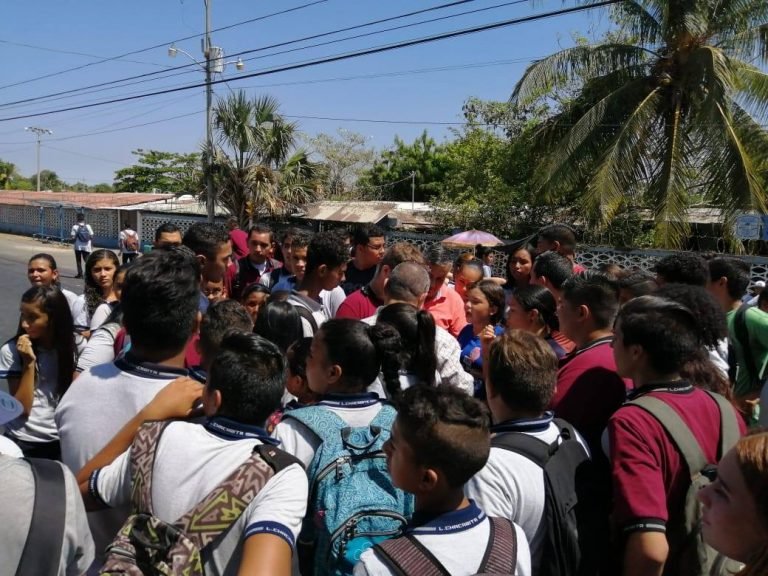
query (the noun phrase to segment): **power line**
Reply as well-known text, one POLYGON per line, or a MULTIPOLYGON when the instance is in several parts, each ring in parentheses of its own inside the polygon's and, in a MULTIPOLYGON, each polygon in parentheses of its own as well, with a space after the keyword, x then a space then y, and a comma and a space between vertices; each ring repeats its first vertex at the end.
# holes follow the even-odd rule
MULTIPOLYGON (((0 43, 13 46, 42 51, 62 54, 73 55, 98 59, 103 58, 100 56, 81 52, 45 47, 7 40, 0 40, 0 43)), ((150 62, 131 60, 121 58, 117 59, 124 62, 130 63, 154 66, 165 68, 172 68, 172 66, 168 65, 150 62)))
MULTIPOLYGON (((288 71, 306 68, 390 51, 477 33, 568 14, 575 13, 615 4, 623 0, 604 0, 599 2, 522 17, 415 39, 361 50, 283 66, 275 68, 242 75, 228 80, 221 79, 211 81, 210 85, 217 85, 229 81, 233 82, 288 71)), ((73 106, 42 112, 0 118, 0 122, 29 118, 94 107, 115 103, 204 87, 208 85, 206 82, 150 92, 144 94, 113 99, 89 104, 73 106)))
MULTIPOLYGON (((8 102, 0 104, 3 108, 42 100, 59 99, 54 97, 70 94, 77 94, 101 92, 105 90, 91 90, 124 83, 133 80, 139 80, 170 72, 183 70, 183 72, 161 76, 155 79, 166 79, 196 71, 192 69, 199 65, 195 63, 189 63, 164 70, 145 73, 111 81, 103 82, 87 86, 35 97, 8 102)), ((396 20, 472 2, 477 0, 457 0, 451 2, 390 17, 379 19, 356 25, 278 43, 236 53, 228 57, 235 57, 307 41, 396 20)), ((155 80, 145 80, 113 87, 120 88, 155 80)), ((466 13, 461 13, 453 16, 460 16, 466 13)), ((258 58, 250 58, 246 61, 254 60, 258 58)), ((518 0, 522 2, 528 0, 518 0)), ((113 88, 104 88, 108 90, 113 88)))
MULTIPOLYGON (((169 42, 165 42, 144 48, 128 52, 71 68, 43 75, 29 79, 1 86, 0 90, 25 84, 48 78, 54 77, 93 66, 112 61, 166 46, 171 43, 182 42, 187 40, 204 36, 205 32, 176 39, 169 42)), ((316 0, 305 4, 236 23, 218 28, 211 31, 213 33, 252 23, 299 10, 329 1, 327 0, 316 0)))
POLYGON ((42 145, 42 147, 68 154, 87 158, 112 164, 115 164, 123 166, 131 166, 132 164, 127 163, 108 159, 100 157, 82 153, 51 146, 47 145, 42 145))

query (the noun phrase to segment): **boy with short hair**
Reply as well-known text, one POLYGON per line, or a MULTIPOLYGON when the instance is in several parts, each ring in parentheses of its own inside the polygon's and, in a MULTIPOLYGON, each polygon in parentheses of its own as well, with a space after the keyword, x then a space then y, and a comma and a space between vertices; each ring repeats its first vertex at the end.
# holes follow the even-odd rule
MULTIPOLYGON (((558 359, 547 342, 534 334, 520 330, 512 330, 491 341, 488 352, 486 384, 487 400, 494 422, 491 431, 494 435, 487 464, 467 483, 465 491, 488 514, 510 519, 524 530, 530 546, 534 573, 538 572, 545 545, 547 522, 545 513, 546 491, 544 470, 541 464, 526 456, 526 452, 509 449, 500 441, 506 437, 512 440, 511 447, 519 444, 522 449, 531 442, 515 442, 521 434, 541 442, 542 447, 561 444, 561 431, 566 422, 554 420, 554 413, 546 410, 554 394, 557 379, 558 359)), ((581 458, 588 458, 588 450, 580 436, 572 438, 581 444, 581 458)))
POLYGON ((607 426, 608 446, 613 482, 613 511, 611 518, 617 532, 622 538, 623 575, 663 574, 668 575, 710 573, 696 571, 690 563, 699 537, 685 528, 690 512, 685 498, 693 479, 701 475, 701 470, 690 469, 688 462, 690 447, 681 448, 679 442, 686 443, 685 437, 691 438, 703 464, 715 464, 745 430, 744 425, 731 404, 721 397, 697 388, 681 378, 680 371, 685 363, 701 354, 702 345, 697 332, 698 323, 690 310, 673 301, 654 296, 643 296, 626 303, 616 321, 613 350, 618 373, 634 384, 628 400, 610 419, 607 426), (673 418, 677 429, 687 433, 681 436, 654 414, 660 409, 673 418))
POLYGON ((241 332, 248 333, 253 331, 253 323, 250 316, 244 307, 239 302, 232 300, 225 300, 211 305, 202 319, 200 327, 200 335, 197 345, 201 360, 200 366, 202 379, 206 376, 210 369, 212 363, 218 352, 222 342, 226 336, 234 332, 241 332))
POLYGON ((295 307, 300 314, 305 337, 311 337, 322 324, 334 316, 329 301, 322 297, 322 292, 330 292, 337 288, 344 279, 348 258, 347 248, 338 235, 332 231, 318 232, 310 241, 307 251, 307 261, 304 276, 291 293, 287 301, 295 307))
MULTIPOLYGON (((200 282, 210 281, 218 282, 224 279, 232 251, 228 234, 221 226, 210 223, 196 223, 191 226, 183 236, 183 245, 191 250, 199 262, 201 277, 200 282)), ((207 309, 209 302, 207 296, 200 292, 199 299, 200 312, 204 313, 207 309)))
MULTIPOLYGON (((150 483, 154 516, 167 523, 172 523, 197 506, 213 490, 251 459, 255 450, 274 473, 247 503, 241 513, 233 519, 233 512, 241 512, 234 500, 224 510, 213 501, 204 520, 215 531, 220 523, 232 523, 229 528, 202 549, 202 558, 206 574, 241 574, 290 576, 293 550, 307 505, 308 481, 299 461, 278 449, 262 427, 267 417, 280 405, 285 377, 285 360, 279 349, 272 343, 254 334, 234 333, 225 338, 211 368, 210 377, 203 392, 203 408, 208 421, 203 424, 181 421, 169 422, 154 441, 155 458, 145 480, 150 483)), ((142 445, 133 441, 141 421, 140 415, 129 424, 135 434, 124 434, 125 429, 92 461, 78 475, 81 490, 90 506, 110 506, 127 504, 132 498, 134 473, 132 451, 142 449, 142 445), (115 448, 127 446, 126 450, 114 458, 115 448)), ((257 469, 241 480, 256 487, 257 469)), ((149 419, 158 419, 157 414, 147 415, 149 419)))
POLYGON ((527 576, 531 574, 530 555, 526 538, 521 528, 504 519, 488 518, 475 502, 466 498, 463 492, 465 483, 485 465, 490 450, 489 417, 486 409, 480 402, 453 388, 411 387, 404 392, 391 436, 385 445, 388 466, 395 486, 415 495, 415 512, 404 536, 386 541, 363 553, 354 571, 355 576, 376 576, 424 573, 424 561, 454 576, 472 575, 481 572, 527 576), (421 562, 417 567, 410 563, 415 557, 421 562), (487 552, 491 552, 489 563, 483 562, 487 552), (507 555, 498 555, 501 549, 506 549, 507 555))

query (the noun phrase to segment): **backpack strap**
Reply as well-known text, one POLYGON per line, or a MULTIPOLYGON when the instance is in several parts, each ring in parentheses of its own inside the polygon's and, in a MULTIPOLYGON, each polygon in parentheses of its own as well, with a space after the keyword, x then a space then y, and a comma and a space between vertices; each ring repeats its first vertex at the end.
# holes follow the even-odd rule
POLYGON ((642 396, 628 403, 640 407, 650 414, 662 425, 684 457, 692 480, 709 464, 699 443, 687 425, 675 410, 665 402, 653 396, 642 396))
POLYGON ((173 524, 179 528, 191 539, 200 550, 215 540, 223 533, 241 516, 255 496, 259 493, 273 476, 286 465, 291 465, 297 460, 272 445, 257 445, 249 458, 204 498, 191 510, 173 524))
POLYGON ((300 317, 306 320, 310 325, 314 335, 318 330, 318 325, 316 320, 312 312, 303 306, 299 305, 293 305, 300 317))
POLYGON ((741 430, 739 427, 737 417, 733 407, 729 401, 721 395, 707 391, 709 395, 717 404, 720 411, 720 440, 718 460, 724 456, 726 452, 732 448, 737 443, 741 436, 741 430))
POLYGON ((749 377, 751 389, 757 387, 762 376, 756 363, 749 340, 749 334, 746 319, 746 314, 749 308, 754 307, 748 304, 743 304, 736 312, 734 316, 733 329, 734 338, 740 345, 743 353, 744 365, 743 367, 746 371, 749 377))
POLYGON ((489 542, 478 572, 490 574, 515 574, 517 561, 517 535, 514 526, 508 519, 495 517, 489 518, 490 526, 489 542))
POLYGON ((491 440, 491 446, 500 448, 520 454, 543 468, 557 448, 557 441, 551 445, 539 439, 522 432, 503 432, 493 436, 491 440))
POLYGON ((450 576, 450 574, 434 555, 412 535, 407 535, 399 538, 389 539, 375 545, 373 549, 377 557, 397 576, 450 576))
POLYGON ((64 472, 60 463, 52 460, 28 459, 32 473, 35 487, 33 510, 29 529, 22 554, 16 570, 16 576, 24 576, 33 574, 37 576, 55 576, 58 572, 65 528, 66 512, 66 493, 64 472))
POLYGON ((156 452, 160 437, 171 421, 156 421, 144 423, 137 432, 131 447, 131 468, 133 473, 132 484, 132 501, 135 512, 142 512, 154 515, 152 504, 152 475, 156 452))

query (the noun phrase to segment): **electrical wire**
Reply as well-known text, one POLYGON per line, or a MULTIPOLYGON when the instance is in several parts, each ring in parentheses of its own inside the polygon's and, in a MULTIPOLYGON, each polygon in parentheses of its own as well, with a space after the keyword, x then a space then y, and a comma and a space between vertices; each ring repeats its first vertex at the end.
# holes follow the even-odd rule
POLYGON ((209 83, 198 83, 131 96, 112 99, 95 103, 73 106, 47 111, 0 118, 0 122, 37 117, 100 106, 104 105, 204 87, 210 85, 216 85, 229 81, 233 82, 258 77, 361 57, 468 35, 568 14, 581 12, 619 3, 623 0, 605 0, 598 2, 512 19, 492 23, 400 42, 383 45, 375 47, 287 65, 243 75, 227 80, 214 80, 209 83))
MULTIPOLYGON (((115 56, 105 58, 98 61, 85 64, 71 68, 43 75, 29 79, 0 86, 0 90, 25 84, 48 78, 57 76, 108 62, 122 59, 126 57, 167 46, 169 44, 205 36, 205 32, 175 39, 171 41, 153 45, 145 48, 131 51, 115 56)), ((239 22, 211 30, 211 34, 217 32, 252 23, 299 10, 329 1, 327 0, 316 0, 314 1, 291 8, 239 22)))

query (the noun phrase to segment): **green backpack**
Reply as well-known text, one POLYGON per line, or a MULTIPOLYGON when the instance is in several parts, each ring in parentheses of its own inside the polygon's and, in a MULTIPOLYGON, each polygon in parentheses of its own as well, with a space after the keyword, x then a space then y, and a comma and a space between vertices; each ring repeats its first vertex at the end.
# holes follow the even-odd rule
MULTIPOLYGON (((689 576, 732 576, 741 570, 742 565, 720 554, 705 543, 701 530, 701 505, 697 498, 698 491, 711 483, 715 467, 709 463, 693 433, 675 410, 659 398, 648 396, 641 396, 627 404, 638 406, 652 415, 664 428, 684 458, 690 473, 691 483, 686 495, 684 514, 681 522, 671 523, 667 526, 667 537, 670 543, 677 543, 678 554, 676 567, 672 566, 665 568, 665 573, 689 576)), ((722 396, 711 392, 707 392, 718 405, 720 413, 720 441, 718 458, 720 458, 737 443, 741 434, 733 406, 722 396)))
POLYGON ((107 558, 99 573, 103 575, 116 576, 170 575, 204 576, 203 552, 213 543, 237 520, 257 494, 276 473, 298 460, 273 446, 257 445, 249 458, 190 511, 173 523, 167 523, 154 515, 152 504, 152 472, 159 438, 169 422, 153 422, 142 425, 132 445, 131 462, 133 474, 133 487, 132 498, 134 511, 107 550, 107 558))

